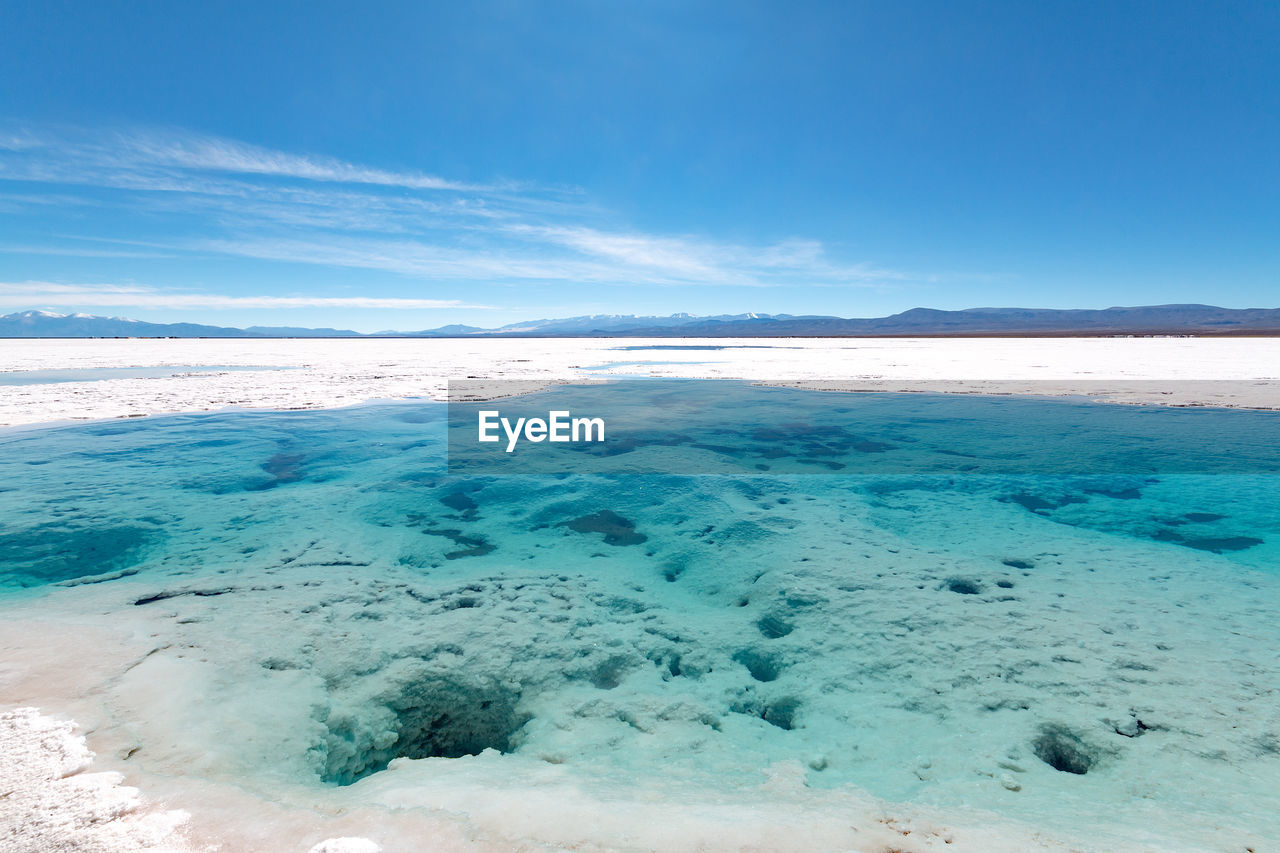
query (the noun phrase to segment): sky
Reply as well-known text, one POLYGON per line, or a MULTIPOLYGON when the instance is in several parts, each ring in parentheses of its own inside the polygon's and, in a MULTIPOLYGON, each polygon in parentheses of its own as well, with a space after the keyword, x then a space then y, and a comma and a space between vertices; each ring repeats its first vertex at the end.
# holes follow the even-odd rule
POLYGON ((187 322, 416 330, 457 322, 490 327, 521 320, 586 314, 769 313, 880 316, 914 307, 1081 307, 1198 302, 1234 307, 1280 307, 1280 3, 1220 2, 917 2, 572 2, 215 2, 0 0, 0 313, 36 308, 187 322))

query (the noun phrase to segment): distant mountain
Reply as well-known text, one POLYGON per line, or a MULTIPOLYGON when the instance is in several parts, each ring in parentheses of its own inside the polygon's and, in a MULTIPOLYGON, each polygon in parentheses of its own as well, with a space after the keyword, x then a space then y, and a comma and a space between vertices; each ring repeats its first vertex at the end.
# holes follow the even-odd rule
POLYGON ((276 327, 252 326, 244 330, 249 336, 262 337, 288 338, 293 337, 361 337, 361 334, 352 330, 343 330, 328 328, 276 327))
MULTIPOLYGON (((836 317, 750 314, 703 317, 680 313, 669 317, 638 317, 630 315, 597 315, 514 324, 496 329, 463 333, 467 336, 541 336, 714 337, 919 336, 1179 334, 1280 334, 1280 309, 1227 309, 1204 305, 1163 305, 1098 309, 1067 309, 981 308, 952 311, 917 308, 884 318, 850 319, 836 317)), ((439 329, 409 334, 434 337, 452 336, 458 333, 439 329)))
POLYGON ((605 315, 590 315, 561 319, 544 319, 512 324, 491 330, 489 334, 550 334, 565 335, 607 332, 611 333, 661 329, 667 330, 708 323, 749 322, 759 320, 786 320, 793 319, 792 315, 774 315, 749 313, 734 315, 698 316, 686 313, 678 313, 667 316, 605 315))
POLYGON ((486 332, 484 328, 460 324, 451 324, 427 331, 415 332, 384 331, 373 333, 374 336, 394 336, 398 337, 411 336, 456 337, 466 336, 486 332))
POLYGON ((652 331, 656 329, 668 330, 701 323, 751 321, 759 318, 780 319, 792 319, 792 315, 772 315, 750 314, 707 316, 680 313, 667 316, 611 315, 587 315, 558 319, 540 319, 515 323, 493 329, 454 325, 415 332, 402 332, 392 331, 375 333, 379 335, 436 337, 445 336, 567 336, 623 333, 638 330, 652 331))
POLYGON ((128 319, 33 311, 0 316, 0 337, 431 337, 853 337, 894 336, 1072 336, 1140 334, 1249 335, 1280 335, 1280 309, 1228 309, 1205 305, 1169 305, 1091 309, 976 308, 956 311, 916 308, 883 318, 841 318, 832 316, 747 314, 708 316, 674 314, 669 316, 597 315, 527 321, 492 329, 456 324, 415 332, 381 332, 368 336, 349 330, 257 326, 243 329, 192 324, 157 324, 128 319))
POLYGON ((252 327, 244 329, 187 323, 161 324, 116 317, 105 317, 86 314, 61 314, 44 311, 27 311, 0 316, 0 337, 53 338, 116 337, 216 337, 220 338, 269 337, 357 336, 356 332, 348 330, 314 329, 287 327, 252 327))
POLYGON ((43 311, 27 311, 0 317, 0 337, 184 337, 253 337, 246 330, 187 323, 158 324, 117 317, 104 317, 85 314, 60 314, 43 311))

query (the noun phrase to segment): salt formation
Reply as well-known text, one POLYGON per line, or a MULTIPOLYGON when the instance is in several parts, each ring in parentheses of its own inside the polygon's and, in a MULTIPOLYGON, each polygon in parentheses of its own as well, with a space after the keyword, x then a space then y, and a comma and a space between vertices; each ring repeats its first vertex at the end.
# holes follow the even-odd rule
POLYGON ((376 843, 364 838, 341 837, 326 840, 312 847, 308 853, 379 853, 383 849, 376 843))
POLYGON ((122 785, 123 776, 115 772, 88 772, 94 757, 71 723, 54 720, 28 707, 0 713, 0 844, 7 853, 191 853, 179 830, 189 817, 183 811, 165 811, 145 804, 136 789, 122 785))

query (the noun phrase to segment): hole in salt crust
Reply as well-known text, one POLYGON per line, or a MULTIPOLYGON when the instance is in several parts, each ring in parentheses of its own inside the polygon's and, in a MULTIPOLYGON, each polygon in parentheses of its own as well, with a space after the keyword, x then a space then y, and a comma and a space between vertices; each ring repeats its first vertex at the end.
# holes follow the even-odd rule
POLYGON ((1057 771, 1081 775, 1086 774, 1097 762, 1100 756, 1099 751, 1084 741, 1081 737, 1064 726, 1056 725, 1047 725, 1042 727, 1040 735, 1033 741, 1032 746, 1035 755, 1042 761, 1057 771))
POLYGON ((347 785, 384 769, 395 758, 456 758, 478 754, 489 748, 504 753, 514 750, 514 736, 531 717, 516 710, 519 693, 498 684, 479 684, 448 677, 435 677, 401 685, 383 706, 371 709, 368 715, 344 716, 328 720, 329 733, 325 740, 322 778, 330 784, 347 785))
POLYGON ((980 582, 968 578, 954 577, 946 580, 944 586, 950 591, 958 594, 969 595, 975 595, 981 593, 982 589, 980 582))

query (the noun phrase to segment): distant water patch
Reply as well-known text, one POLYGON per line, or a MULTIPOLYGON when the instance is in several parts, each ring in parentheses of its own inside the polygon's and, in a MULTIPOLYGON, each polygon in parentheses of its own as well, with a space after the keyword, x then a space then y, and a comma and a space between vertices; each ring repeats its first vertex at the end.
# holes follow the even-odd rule
POLYGON ((185 365, 187 366, 56 369, 0 372, 0 386, 17 386, 98 381, 116 379, 168 378, 186 374, 215 373, 233 371, 268 371, 297 369, 283 366, 233 366, 185 365))

